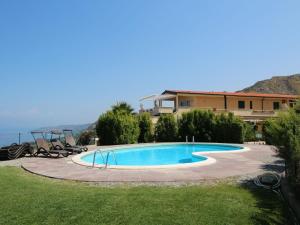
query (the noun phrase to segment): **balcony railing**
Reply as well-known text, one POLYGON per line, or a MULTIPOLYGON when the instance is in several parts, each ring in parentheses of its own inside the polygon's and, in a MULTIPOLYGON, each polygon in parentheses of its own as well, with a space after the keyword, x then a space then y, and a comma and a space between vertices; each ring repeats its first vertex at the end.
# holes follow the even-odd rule
POLYGON ((206 110, 210 110, 215 113, 219 114, 221 113, 232 112, 234 115, 244 117, 272 117, 277 115, 277 111, 271 110, 241 110, 237 109, 233 110, 219 109, 213 108, 209 108, 189 107, 179 107, 176 111, 174 107, 155 107, 150 109, 148 109, 144 111, 148 112, 152 114, 150 115, 157 116, 161 114, 170 114, 175 113, 180 115, 181 114, 185 112, 188 112, 195 109, 206 110))
POLYGON ((174 113, 175 109, 172 107, 153 107, 155 108, 147 109, 145 111, 150 113, 151 115, 156 116, 154 115, 166 114, 170 114, 174 113))

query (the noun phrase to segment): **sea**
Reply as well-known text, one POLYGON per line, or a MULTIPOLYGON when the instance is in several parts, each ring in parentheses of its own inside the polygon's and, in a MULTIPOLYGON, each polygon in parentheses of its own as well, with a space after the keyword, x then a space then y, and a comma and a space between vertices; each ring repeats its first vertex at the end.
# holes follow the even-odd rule
MULTIPOLYGON (((56 130, 69 129, 73 130, 73 134, 77 134, 91 126, 93 124, 80 124, 78 125, 66 125, 52 126, 40 128, 30 128, 32 129, 27 128, 0 128, 0 147, 12 145, 10 144, 14 143, 33 142, 34 140, 31 134, 31 130, 56 130), (20 136, 20 141, 19 139, 20 136)), ((36 134, 36 138, 40 138, 41 136, 36 134)), ((50 137, 48 135, 46 135, 46 139, 50 137)))
POLYGON ((0 129, 0 147, 12 145, 10 144, 14 143, 32 142, 34 141, 32 136, 30 132, 32 130, 30 129, 0 129))

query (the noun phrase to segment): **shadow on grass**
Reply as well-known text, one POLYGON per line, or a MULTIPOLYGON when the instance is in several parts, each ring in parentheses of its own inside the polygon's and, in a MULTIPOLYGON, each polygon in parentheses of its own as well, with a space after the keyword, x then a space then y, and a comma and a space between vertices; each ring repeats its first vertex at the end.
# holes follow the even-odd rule
POLYGON ((253 196, 256 200, 256 205, 254 206, 258 209, 256 213, 251 216, 252 223, 255 225, 292 225, 294 224, 293 220, 286 203, 282 200, 280 196, 273 191, 264 189, 256 186, 253 182, 253 180, 245 180, 240 183, 242 188, 247 189, 253 196))

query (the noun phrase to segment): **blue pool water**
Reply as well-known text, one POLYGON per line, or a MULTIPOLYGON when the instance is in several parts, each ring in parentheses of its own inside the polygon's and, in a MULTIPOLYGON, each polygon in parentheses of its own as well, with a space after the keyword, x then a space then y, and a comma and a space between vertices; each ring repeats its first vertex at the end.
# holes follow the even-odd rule
MULTIPOLYGON (((223 151, 241 150, 241 147, 227 145, 209 144, 174 144, 172 145, 156 145, 140 147, 135 147, 119 149, 114 150, 116 161, 111 154, 108 158, 108 165, 131 166, 148 166, 169 165, 189 163, 199 162, 208 159, 202 156, 193 156, 192 153, 195 152, 223 151)), ((103 152, 104 160, 98 152, 96 155, 95 164, 105 164, 107 153, 103 152)), ((82 157, 81 160, 89 163, 93 163, 94 152, 82 157)))

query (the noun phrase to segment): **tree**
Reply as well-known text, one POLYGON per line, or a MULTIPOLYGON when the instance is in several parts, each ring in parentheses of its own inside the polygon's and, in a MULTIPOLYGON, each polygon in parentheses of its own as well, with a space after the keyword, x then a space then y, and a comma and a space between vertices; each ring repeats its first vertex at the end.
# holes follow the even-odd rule
POLYGON ((155 132, 156 141, 163 142, 169 142, 176 141, 177 139, 178 128, 177 127, 177 123, 173 115, 171 114, 167 114, 165 115, 161 115, 156 125, 155 132))
POLYGON ((214 139, 216 142, 227 143, 242 143, 244 142, 245 132, 245 124, 239 117, 235 117, 233 113, 229 113, 227 114, 221 114, 217 116, 216 116, 215 120, 214 135, 214 139))
POLYGON ((121 110, 122 111, 109 111, 101 115, 97 123, 96 130, 97 134, 100 139, 100 143, 103 145, 126 144, 130 144, 137 143, 139 135, 139 128, 137 120, 133 115, 125 113, 121 110))
POLYGON ((148 113, 141 113, 143 114, 139 114, 137 117, 139 125, 140 133, 138 140, 139 143, 145 143, 152 142, 153 140, 153 124, 151 119, 151 115, 148 113))
POLYGON ((124 102, 118 102, 117 104, 112 106, 112 112, 116 113, 117 112, 123 112, 128 114, 132 114, 134 110, 128 103, 124 102))

